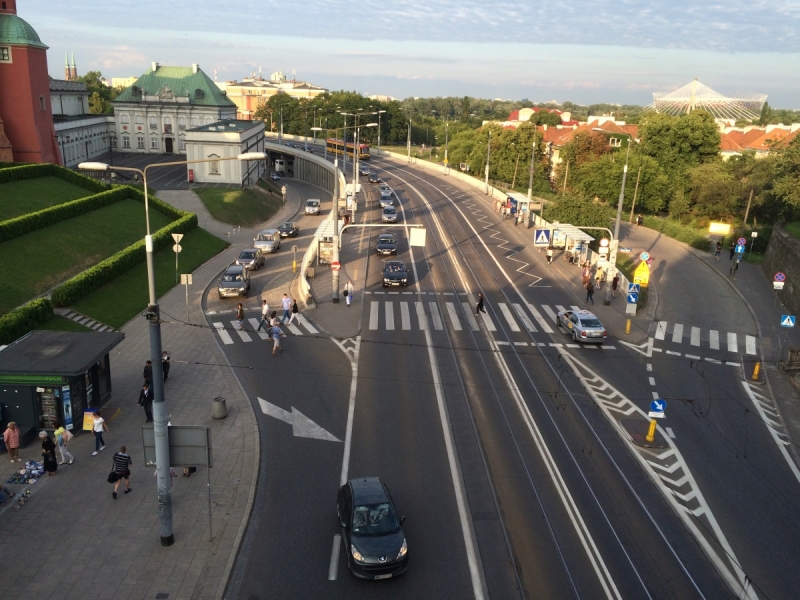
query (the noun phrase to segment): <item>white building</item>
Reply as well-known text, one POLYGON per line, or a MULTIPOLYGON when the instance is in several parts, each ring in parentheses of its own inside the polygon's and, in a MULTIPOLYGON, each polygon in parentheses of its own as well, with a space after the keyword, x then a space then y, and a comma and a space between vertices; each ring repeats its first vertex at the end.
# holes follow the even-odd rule
POLYGON ((228 119, 192 128, 185 132, 187 160, 211 160, 206 162, 187 165, 188 180, 198 183, 215 183, 246 186, 255 184, 260 176, 266 174, 266 161, 214 160, 233 157, 249 152, 264 152, 264 137, 265 125, 263 121, 236 120, 228 119))
POLYGON ((115 143, 115 132, 113 115, 89 114, 89 94, 83 82, 50 79, 49 86, 55 133, 65 166, 69 168, 85 161, 97 160, 109 154, 115 143))

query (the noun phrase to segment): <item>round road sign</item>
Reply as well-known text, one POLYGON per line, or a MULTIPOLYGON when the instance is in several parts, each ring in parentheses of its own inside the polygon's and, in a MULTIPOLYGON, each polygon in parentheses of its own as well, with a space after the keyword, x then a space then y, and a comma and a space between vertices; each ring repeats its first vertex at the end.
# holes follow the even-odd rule
POLYGON ((179 244, 175 244, 174 246, 173 244, 173 251, 176 253, 180 253, 182 249, 182 248, 179 244))
POLYGON ((642 252, 640 255, 640 259, 643 261, 647 261, 650 257, 649 253, 647 252, 642 252))
POLYGON ((664 412, 667 404, 665 400, 661 399, 656 399, 651 402, 650 408, 652 412, 664 412))
POLYGON ((331 269, 334 271, 339 271, 341 267, 340 263, 338 262, 332 262, 331 265, 331 269))
POLYGON ((747 241, 745 238, 742 237, 737 240, 737 244, 740 245, 746 245, 747 241))
POLYGON ((786 279, 786 275, 782 272, 776 272, 774 276, 774 281, 780 282, 784 282, 786 279))

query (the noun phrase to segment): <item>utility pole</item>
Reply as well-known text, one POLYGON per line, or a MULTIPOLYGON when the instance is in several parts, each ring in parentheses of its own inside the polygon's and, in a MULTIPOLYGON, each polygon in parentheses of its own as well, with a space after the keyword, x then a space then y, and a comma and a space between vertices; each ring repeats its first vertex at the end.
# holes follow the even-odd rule
POLYGON ((754 192, 754 188, 752 186, 751 189, 744 217, 743 226, 744 227, 746 227, 747 220, 748 218, 752 200, 754 192))
POLYGON ((638 189, 641 175, 642 167, 640 166, 638 170, 637 177, 632 205, 629 218, 629 223, 632 224, 634 216, 636 200, 637 200, 638 189))
POLYGON ((407 151, 408 155, 407 161, 410 165, 411 161, 410 155, 411 145, 411 120, 409 120, 407 125, 408 125, 407 147, 407 151))
MULTIPOLYGON (((527 195, 528 201, 528 210, 527 219, 530 220, 530 215, 532 204, 532 186, 534 177, 535 163, 536 137, 537 130, 535 128, 534 133, 534 138, 532 148, 532 152, 531 163, 529 171, 529 182, 527 195)), ((540 210, 540 218, 543 211, 543 201, 542 203, 542 207, 540 210)))
MULTIPOLYGON (((339 212, 338 200, 339 192, 339 182, 338 157, 334 156, 334 178, 333 207, 331 213, 331 219, 333 227, 333 238, 332 263, 339 263, 339 234, 338 230, 339 212)), ((332 303, 339 303, 339 270, 332 270, 332 303)))
POLYGON ((562 190, 562 196, 566 195, 565 194, 568 179, 570 162, 568 161, 567 160, 565 175, 562 190))
MULTIPOLYGON (((611 241, 609 251, 609 266, 607 276, 611 280, 616 274, 616 259, 619 243, 619 235, 621 216, 623 206, 628 166, 628 161, 631 141, 630 137, 626 153, 626 159, 623 171, 623 176, 619 198, 613 238, 611 241)), ((610 305, 611 301, 611 286, 607 285, 605 290, 604 305, 610 305)))
POLYGON ((491 132, 490 130, 488 135, 487 152, 487 159, 485 169, 485 192, 488 196, 489 192, 489 183, 490 161, 491 137, 491 132))

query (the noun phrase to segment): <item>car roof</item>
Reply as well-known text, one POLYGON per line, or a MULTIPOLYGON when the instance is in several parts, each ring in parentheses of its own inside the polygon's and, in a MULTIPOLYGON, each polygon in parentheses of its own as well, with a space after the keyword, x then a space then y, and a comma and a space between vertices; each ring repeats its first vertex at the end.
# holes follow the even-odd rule
POLYGON ((257 235, 273 234, 277 232, 279 230, 275 229, 264 229, 260 231, 259 232, 257 235))
POLYGON ((244 270, 244 266, 240 265, 229 265, 226 270, 226 274, 228 272, 239 272, 244 270))
POLYGON ((290 226, 294 226, 295 223, 290 221, 288 221, 283 223, 278 227, 290 226))
POLYGON ((387 493, 379 477, 365 477, 363 478, 351 479, 349 483, 353 492, 353 499, 355 504, 375 504, 388 501, 387 493))
POLYGON ((387 236, 392 238, 393 240, 395 235, 389 232, 383 232, 378 235, 379 239, 382 237, 387 236))
POLYGON ((255 248, 245 248, 240 252, 240 256, 243 253, 248 252, 252 252, 256 253, 260 251, 259 249, 255 248))
POLYGON ((396 209, 392 206, 386 206, 388 207, 384 207, 384 212, 396 212, 396 209))
POLYGON ((308 201, 306 202, 320 202, 320 200, 318 199, 314 199, 310 198, 306 200, 308 201))
POLYGON ((387 261, 385 264, 385 266, 394 265, 399 265, 405 267, 404 263, 401 261, 395 260, 391 260, 393 261, 387 261))

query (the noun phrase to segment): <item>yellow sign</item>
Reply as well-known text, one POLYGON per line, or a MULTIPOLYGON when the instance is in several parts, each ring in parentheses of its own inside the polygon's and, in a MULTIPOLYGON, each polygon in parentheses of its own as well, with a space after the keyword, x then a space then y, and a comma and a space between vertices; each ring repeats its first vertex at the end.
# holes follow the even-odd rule
POLYGON ((730 233, 731 225, 729 224, 718 222, 711 222, 709 225, 709 233, 719 235, 727 235, 730 233))
POLYGON ((646 262, 641 262, 634 272, 634 283, 639 284, 643 287, 647 287, 649 280, 650 270, 646 262))
POLYGON ((92 431, 94 424, 94 412, 84 412, 83 419, 83 431, 92 431))

